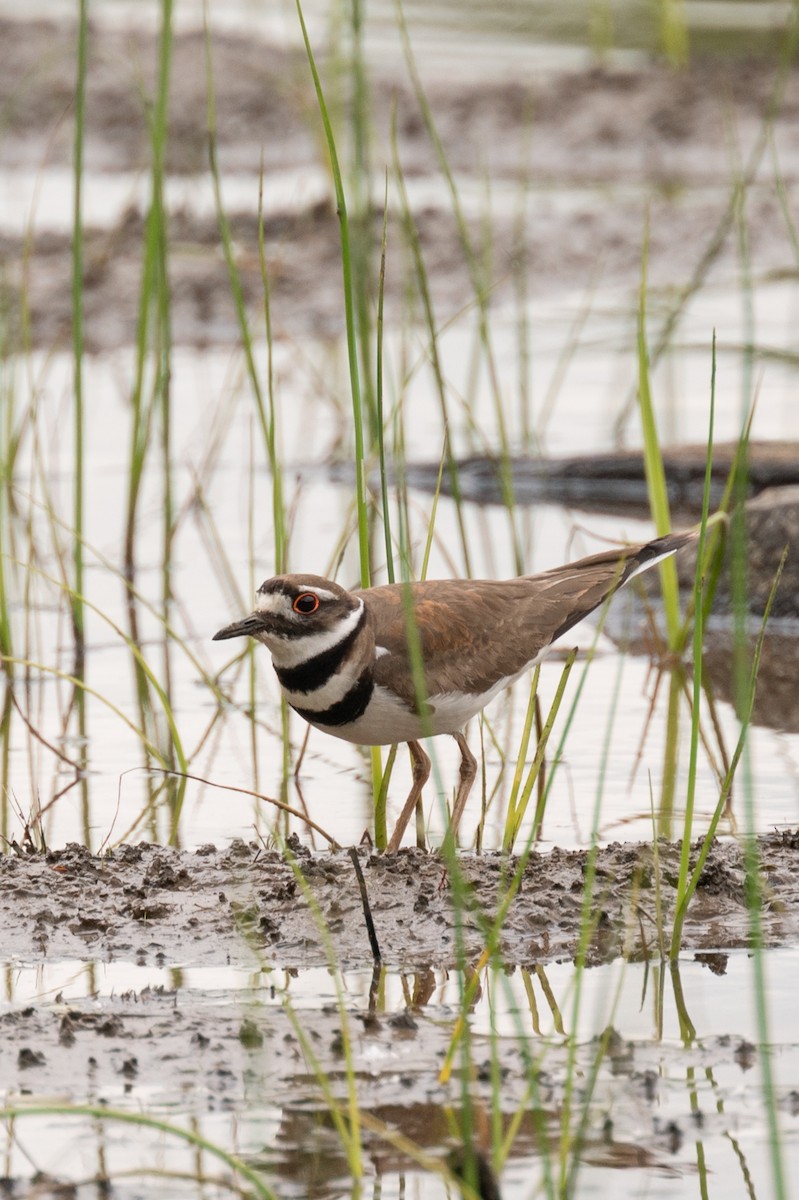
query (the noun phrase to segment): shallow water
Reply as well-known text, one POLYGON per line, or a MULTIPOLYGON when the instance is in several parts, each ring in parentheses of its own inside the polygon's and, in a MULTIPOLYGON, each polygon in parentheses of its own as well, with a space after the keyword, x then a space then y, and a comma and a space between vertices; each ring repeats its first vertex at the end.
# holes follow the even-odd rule
MULTIPOLYGON (((341 1144, 327 1123, 314 1067, 297 1039, 306 1036, 342 1102, 347 1095, 336 988, 327 970, 249 973, 220 969, 186 971, 66 962, 37 968, 7 967, 2 1021, 7 1031, 3 1070, 9 1100, 43 1096, 149 1114, 194 1128, 259 1164, 279 1195, 346 1196, 351 1190, 341 1144), (74 1032, 71 1044, 63 1042, 65 1013, 74 1032), (107 1032, 97 1040, 97 1014, 105 1016, 107 1032), (32 1062, 20 1053, 21 1042, 41 1060, 32 1062)), ((488 1065, 493 1056, 502 1077, 498 1111, 505 1121, 532 1103, 552 1136, 557 1132, 569 1068, 566 1030, 576 1031, 577 1114, 587 1102, 588 1118, 576 1196, 588 1197, 616 1186, 620 1170, 627 1194, 675 1195, 676 1180, 709 1182, 718 1195, 770 1195, 767 1131, 763 1125, 750 957, 736 953, 681 961, 676 977, 651 965, 615 963, 586 972, 575 1016, 575 969, 568 964, 486 975, 471 1020, 471 1055, 477 1069, 474 1097, 492 1111, 488 1065), (610 1026, 617 1031, 600 1051, 600 1037, 610 1026)), ((445 1106, 459 1107, 459 1084, 437 1084, 431 1072, 450 1042, 463 980, 433 969, 413 976, 388 975, 371 999, 372 972, 345 973, 341 978, 360 1106, 440 1161, 448 1142, 445 1106)), ((35 1169, 65 1178, 86 1178, 102 1168, 114 1178, 115 1195, 135 1195, 148 1168, 147 1195, 195 1195, 199 1176, 225 1170, 209 1156, 182 1149, 174 1138, 137 1129, 134 1140, 115 1123, 75 1122, 67 1135, 63 1121, 33 1117, 18 1122, 5 1150, 8 1175, 23 1178, 35 1169)), ((795 1154, 799 1137, 799 1108, 792 1085, 799 1071, 790 981, 799 964, 794 949, 770 954, 771 1049, 785 1150, 795 1154)), ((443 1182, 367 1130, 365 1195, 449 1195, 443 1182)), ((542 1170, 542 1148, 527 1115, 501 1175, 504 1197, 528 1197, 542 1170)))
MULTIPOLYGON (((249 609, 255 587, 272 573, 270 482, 262 470, 249 471, 252 411, 236 354, 176 351, 173 364, 175 510, 184 509, 173 543, 170 583, 175 597, 173 624, 182 641, 170 647, 171 693, 176 725, 187 754, 200 747, 187 769, 209 781, 278 794, 282 759, 278 699, 267 652, 255 652, 259 725, 255 748, 244 713, 250 686, 246 669, 229 666, 239 646, 209 642, 213 631, 249 609), (200 671, 209 679, 220 673, 233 704, 211 728, 217 705, 200 671), (194 503, 197 480, 202 480, 203 512, 194 503), (251 543, 256 566, 247 568, 251 543), (224 567, 215 539, 224 545, 224 567)), ((123 638, 127 617, 118 563, 124 523, 127 407, 118 382, 131 370, 125 352, 87 362, 88 433, 87 591, 94 607, 87 615, 90 696, 86 707, 89 736, 88 821, 92 846, 126 837, 136 827, 168 837, 169 813, 144 813, 150 780, 142 767, 141 742, 123 718, 138 726, 131 653, 123 638)), ((597 656, 587 669, 578 661, 555 735, 559 734, 585 668, 585 682, 544 823, 545 844, 585 845, 597 791, 602 788, 600 827, 605 838, 651 836, 650 781, 657 799, 662 764, 668 687, 645 658, 625 657, 602 635, 597 656), (619 686, 614 712, 607 700, 619 686)), ((38 388, 37 419, 42 429, 64 430, 17 472, 18 489, 34 492, 36 567, 29 575, 37 618, 17 654, 46 668, 31 675, 30 718, 49 741, 58 735, 67 688, 49 675, 48 663, 70 673, 70 639, 63 613, 47 503, 69 513, 72 453, 64 414, 71 367, 57 356, 34 370, 38 388), (43 495, 36 474, 46 470, 50 500, 43 495)), ((280 346, 275 357, 282 384, 280 420, 289 496, 294 509, 291 558, 293 568, 329 571, 330 557, 350 519, 351 490, 331 484, 316 466, 329 458, 346 418, 323 396, 311 396, 309 375, 327 352, 304 347, 302 361, 280 346)), ((300 786, 310 815, 343 844, 355 842, 371 824, 370 771, 358 749, 312 731, 302 763, 300 786)), ((542 569, 601 546, 598 537, 647 538, 652 526, 627 518, 575 515, 551 505, 515 514, 526 570, 542 569)), ((791 824, 799 817, 799 736, 777 729, 755 728, 750 739, 759 831, 791 824)), ((598 371, 591 390, 578 363, 561 388, 546 442, 555 451, 610 447, 614 413, 598 371)), ((273 813, 250 798, 189 783, 181 831, 183 845, 220 842, 269 828, 273 813)), ((486 845, 497 845, 527 701, 523 682, 486 712, 497 742, 474 722, 470 742, 484 748, 486 791, 501 790, 486 825, 486 845)), ((34 794, 45 805, 70 779, 21 722, 12 723, 10 771, 16 803, 27 816, 34 794)), ((506 512, 465 505, 474 575, 503 577, 515 571, 506 512)), ((157 528, 161 482, 154 468, 145 475, 139 539, 137 588, 157 606, 161 585, 157 528)), ((427 458, 442 438, 439 419, 422 378, 404 399, 409 459, 427 458)), ((430 575, 463 573, 454 505, 442 497, 438 507, 430 575)), ((790 437, 794 428, 780 368, 768 370, 771 390, 762 388, 756 424, 761 436, 790 437)), ((75 787, 49 809, 44 826, 51 845, 83 836, 84 809, 75 787)), ((160 623, 139 606, 145 656, 158 677, 163 678, 164 647, 160 623)), ((664 395, 661 405, 676 439, 699 437, 701 420, 690 405, 675 410, 664 395)), ((719 385, 719 437, 729 436, 737 420, 736 378, 719 385)), ((708 761, 700 758, 697 829, 714 808, 717 790, 708 761)), ((452 739, 440 738, 433 745, 445 791, 451 788, 458 758, 452 739)), ((541 698, 546 712, 562 665, 555 656, 542 667, 541 698)), ((408 782, 406 755, 400 751, 391 793, 395 812, 408 782)), ((729 751, 738 734, 730 705, 719 704, 719 720, 729 751)), ((446 369, 455 376, 464 338, 443 339, 446 369)), ((427 810, 434 841, 443 831, 442 810, 431 789, 427 810)), ((420 540, 432 502, 422 494, 412 502, 420 540)), ((480 815, 480 791, 476 788, 463 828, 467 842, 480 815)), ((589 623, 573 632, 568 643, 590 648, 596 634, 589 623)), ((461 423, 453 427, 455 449, 465 453, 472 444, 461 423)), ((355 580, 358 568, 350 547, 338 577, 355 580)), ((490 437, 491 413, 487 401, 476 406, 481 429, 490 437)), ((537 366, 544 373, 559 344, 539 348, 537 366)), ((290 727, 295 756, 307 730, 296 718, 290 727)), ((503 323, 497 318, 499 362, 503 362, 503 323)), ((19 835, 20 821, 9 813, 8 831, 19 835)), ((21 378, 16 401, 23 410, 26 389, 21 378)), ((589 345, 586 373, 600 354, 589 345)))

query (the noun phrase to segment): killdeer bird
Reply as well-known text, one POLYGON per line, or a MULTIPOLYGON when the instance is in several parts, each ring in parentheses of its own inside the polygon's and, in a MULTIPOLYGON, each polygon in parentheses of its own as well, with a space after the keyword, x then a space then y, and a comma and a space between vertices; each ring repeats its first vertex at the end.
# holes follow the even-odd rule
POLYGON ((258 590, 255 612, 215 633, 214 641, 249 635, 268 647, 282 691, 289 705, 312 726, 346 741, 369 746, 408 742, 412 762, 413 784, 387 849, 395 853, 429 775, 430 761, 418 739, 446 733, 455 737, 461 752, 458 788, 451 821, 454 836, 478 768, 462 732, 467 722, 543 657, 549 647, 635 575, 673 554, 697 535, 689 532, 670 535, 641 545, 600 553, 535 575, 501 580, 432 580, 349 591, 333 581, 311 574, 289 574, 266 580, 258 590), (420 697, 414 682, 408 636, 410 605, 424 667, 424 697, 420 697))

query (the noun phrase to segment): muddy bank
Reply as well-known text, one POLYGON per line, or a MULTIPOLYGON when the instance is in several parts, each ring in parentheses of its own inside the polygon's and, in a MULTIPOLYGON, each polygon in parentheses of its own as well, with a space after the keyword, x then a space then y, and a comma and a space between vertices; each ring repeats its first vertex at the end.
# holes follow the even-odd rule
MULTIPOLYGON (((224 851, 208 846, 191 853, 152 845, 123 846, 101 858, 76 845, 40 856, 5 855, 0 862, 0 916, 6 957, 28 963, 64 959, 122 961, 163 966, 209 965, 305 967, 327 964, 322 937, 303 889, 307 888, 327 925, 338 964, 350 968, 371 963, 371 954, 352 862, 344 851, 315 856, 298 847, 300 881, 279 854, 237 841, 224 851)), ((408 849, 394 858, 360 852, 383 962, 403 969, 459 966, 450 880, 439 857, 408 849)), ((532 856, 502 930, 501 952, 508 965, 529 965, 573 958, 578 945, 587 854, 557 850, 532 856)), ((615 843, 599 851, 594 897, 598 920, 589 951, 590 963, 609 961, 623 952, 634 958, 657 954, 656 901, 657 871, 650 846, 615 843)), ((742 851, 735 841, 718 841, 712 849, 685 926, 685 949, 716 952, 749 945, 742 851)), ((768 944, 794 942, 799 934, 799 878, 796 871, 799 835, 785 832, 760 839, 759 847, 767 900, 763 920, 768 944)), ((460 858, 467 897, 463 936, 467 960, 483 949, 483 929, 506 891, 507 867, 498 854, 460 858)), ((659 898, 668 930, 676 884, 678 851, 665 843, 659 848, 659 898)))
MULTIPOLYGON (((611 285, 638 285, 645 211, 649 210, 648 276, 651 286, 684 286, 705 254, 703 274, 714 279, 737 279, 738 254, 730 220, 731 172, 727 133, 733 126, 743 161, 755 146, 774 94, 776 69, 772 62, 699 60, 682 72, 651 63, 644 68, 540 72, 489 82, 438 77, 428 80, 429 103, 477 246, 485 236, 485 178, 491 181, 491 269, 482 282, 493 303, 517 302, 519 272, 531 297, 611 285), (527 193, 523 229, 519 224, 520 195, 527 193)), ((343 328, 338 225, 307 63, 297 52, 220 32, 214 34, 216 121, 221 175, 237 177, 239 200, 229 209, 238 270, 246 301, 260 314, 263 298, 256 214, 260 163, 265 169, 266 241, 276 336, 338 336, 343 328), (271 188, 289 179, 290 187, 275 211, 271 188)), ((385 169, 392 170, 391 111, 396 104, 398 153, 441 326, 460 310, 474 287, 437 158, 398 54, 375 72, 369 115, 373 119, 374 243, 379 244, 385 169)), ((70 167, 72 148, 71 106, 74 83, 74 28, 41 22, 0 22, 0 105, 3 111, 3 169, 27 173, 70 167)), ((86 167, 88 182, 148 171, 151 150, 142 88, 151 89, 157 54, 152 35, 96 27, 91 35, 87 102, 86 167)), ((30 230, 0 233, 6 309, 18 338, 24 297, 26 343, 52 348, 70 342, 70 227, 39 206, 30 230)), ((177 344, 228 344, 240 335, 215 218, 188 205, 171 213, 169 265, 172 335, 177 344)), ((142 202, 135 201, 86 233, 85 338, 92 351, 134 344, 143 246, 142 202)), ((202 34, 185 32, 175 37, 166 177, 208 184, 206 69, 202 34)), ((749 253, 754 275, 783 271, 794 255, 769 165, 764 159, 748 188, 749 253)), ((799 70, 792 70, 770 128, 786 187, 799 176, 799 156, 792 126, 799 107, 799 70)), ((389 321, 406 301, 413 265, 400 215, 393 213, 389 233, 386 290, 389 321)), ((329 86, 345 113, 347 104, 331 74, 329 86)))

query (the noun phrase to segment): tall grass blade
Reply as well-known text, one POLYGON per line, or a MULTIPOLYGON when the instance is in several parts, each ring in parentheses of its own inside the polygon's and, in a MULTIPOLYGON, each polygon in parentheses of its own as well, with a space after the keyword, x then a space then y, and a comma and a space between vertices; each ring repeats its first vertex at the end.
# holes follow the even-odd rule
MULTIPOLYGON (((73 675, 82 682, 85 671, 85 615, 82 600, 85 591, 83 548, 85 488, 84 330, 83 190, 84 172, 84 144, 86 113, 86 88, 88 45, 88 0, 79 0, 77 36, 77 75, 75 89, 75 114, 73 152, 72 272, 71 287, 74 408, 74 480, 73 503, 74 538, 73 545, 73 586, 71 592, 71 608, 74 644, 73 675)), ((85 769, 87 757, 87 716, 84 690, 78 685, 72 698, 77 710, 80 757, 85 769)), ((81 779, 81 797, 84 841, 89 844, 90 829, 88 785, 85 770, 81 779)))
MULTIPOLYGON (((526 780, 517 804, 509 805, 502 847, 504 853, 511 853, 526 813, 530 798, 543 764, 547 745, 564 695, 569 676, 578 652, 576 648, 570 652, 565 661, 552 703, 538 741, 535 754, 526 780)), ((533 825, 534 830, 539 830, 543 817, 545 795, 538 800, 533 825)))
MULTIPOLYGON (((645 471, 651 512, 658 536, 664 536, 671 531, 671 519, 665 470, 657 430, 651 387, 649 358, 646 335, 648 239, 648 216, 645 230, 638 314, 637 339, 638 373, 638 396, 643 438, 645 471)), ((676 646, 680 630, 679 588, 675 560, 671 557, 659 564, 661 576, 664 612, 670 650, 676 646)))
POLYGON ((370 583, 370 561, 363 422, 358 354, 358 339, 354 299, 353 260, 350 245, 350 233, 345 193, 332 125, 309 37, 300 0, 295 0, 306 54, 310 68, 328 150, 335 191, 337 216, 339 221, 343 280, 343 295, 353 417, 358 535, 361 586, 368 587, 370 583))
MULTIPOLYGON (((677 910, 681 909, 687 886, 695 799, 702 685, 703 619, 703 575, 710 500, 715 422, 716 356, 716 339, 714 330, 712 345, 709 423, 701 518, 694 583, 693 689, 690 747, 683 832, 675 903, 677 910)), ((674 961, 679 953, 682 925, 674 925, 669 956, 674 961)))

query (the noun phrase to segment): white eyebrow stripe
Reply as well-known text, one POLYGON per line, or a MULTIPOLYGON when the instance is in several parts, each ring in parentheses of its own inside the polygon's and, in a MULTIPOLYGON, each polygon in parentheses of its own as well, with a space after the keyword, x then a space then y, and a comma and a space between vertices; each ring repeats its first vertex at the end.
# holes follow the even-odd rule
MULTIPOLYGON (((291 608, 291 599, 286 593, 278 591, 274 592, 270 591, 265 593, 259 592, 256 596, 255 610, 261 612, 289 612, 291 608)), ((314 594, 321 600, 333 601, 337 599, 336 595, 330 591, 321 587, 301 585, 300 594, 307 592, 314 594)))
POLYGON ((387 647, 380 645, 375 645, 375 658, 380 658, 391 654, 391 651, 387 647))
POLYGON ((301 584, 301 592, 308 592, 317 596, 321 599, 332 600, 336 600, 337 596, 329 590, 319 587, 311 585, 301 584))

